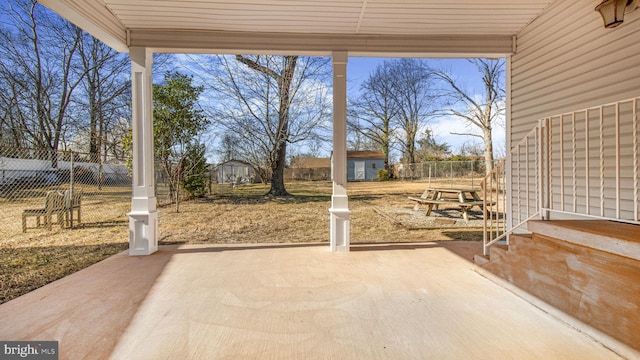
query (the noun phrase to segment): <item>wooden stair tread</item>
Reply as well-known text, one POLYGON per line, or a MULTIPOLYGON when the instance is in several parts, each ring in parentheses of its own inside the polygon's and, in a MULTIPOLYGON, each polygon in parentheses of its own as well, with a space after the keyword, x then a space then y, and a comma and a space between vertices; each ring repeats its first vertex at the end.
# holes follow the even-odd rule
POLYGON ((635 225, 604 220, 550 220, 554 223, 560 223, 563 227, 588 233, 600 236, 608 236, 623 240, 640 242, 640 226, 635 225))
POLYGON ((528 222, 528 230, 534 233, 607 252, 640 260, 640 226, 636 225, 603 220, 534 220, 528 222))

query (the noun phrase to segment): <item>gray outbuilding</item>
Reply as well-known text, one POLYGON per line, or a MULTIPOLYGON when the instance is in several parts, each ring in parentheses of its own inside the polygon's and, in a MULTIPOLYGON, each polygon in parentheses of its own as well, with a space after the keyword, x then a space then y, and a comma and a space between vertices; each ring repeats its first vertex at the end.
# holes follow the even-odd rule
POLYGON ((384 153, 381 151, 347 151, 347 181, 371 181, 377 179, 377 173, 380 169, 384 169, 384 153))
POLYGON ((217 177, 218 183, 235 183, 240 178, 240 183, 252 183, 254 179, 254 174, 253 169, 251 165, 245 162, 237 160, 230 160, 217 165, 217 177))

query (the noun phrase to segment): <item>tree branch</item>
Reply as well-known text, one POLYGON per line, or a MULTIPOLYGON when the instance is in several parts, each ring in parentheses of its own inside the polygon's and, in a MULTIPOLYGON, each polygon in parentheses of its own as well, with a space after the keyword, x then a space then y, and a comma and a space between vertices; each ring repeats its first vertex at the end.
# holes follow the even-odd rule
POLYGON ((265 74, 273 78, 274 80, 279 81, 280 75, 271 69, 259 64, 255 61, 247 58, 242 55, 235 55, 236 60, 244 64, 250 68, 265 74))
POLYGON ((477 137, 483 139, 483 136, 477 134, 469 133, 460 133, 450 132, 450 134, 455 135, 470 136, 477 137))

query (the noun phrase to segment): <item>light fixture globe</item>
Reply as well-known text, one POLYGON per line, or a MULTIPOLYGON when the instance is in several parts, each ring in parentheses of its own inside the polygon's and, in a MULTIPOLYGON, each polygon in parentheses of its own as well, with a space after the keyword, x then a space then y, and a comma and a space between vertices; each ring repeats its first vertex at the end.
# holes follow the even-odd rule
POLYGON ((598 11, 602 17, 605 28, 614 28, 618 26, 623 22, 625 13, 629 13, 637 8, 640 2, 640 0, 603 0, 600 4, 595 7, 595 11, 598 11))

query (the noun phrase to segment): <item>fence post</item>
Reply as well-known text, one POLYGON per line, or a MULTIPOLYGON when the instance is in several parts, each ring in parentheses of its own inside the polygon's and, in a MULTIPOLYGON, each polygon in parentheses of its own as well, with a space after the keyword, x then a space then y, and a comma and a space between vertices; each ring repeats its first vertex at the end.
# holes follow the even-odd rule
POLYGON ((453 161, 450 161, 450 187, 453 188, 453 161))
POLYGON ((474 176, 475 178, 474 169, 474 160, 470 161, 471 169, 471 187, 474 188, 474 176))
POLYGON ((65 205, 70 207, 69 217, 70 223, 70 228, 73 229, 73 201, 74 177, 74 153, 75 152, 71 151, 70 156, 70 168, 69 201, 69 205, 65 204, 65 205))
POLYGON ((208 185, 209 195, 213 194, 212 193, 212 174, 210 169, 208 169, 208 177, 209 183, 208 185))
POLYGON ((103 161, 101 156, 99 154, 98 156, 98 179, 97 177, 98 185, 98 190, 102 190, 102 185, 104 176, 103 171, 103 161))

